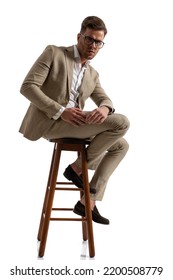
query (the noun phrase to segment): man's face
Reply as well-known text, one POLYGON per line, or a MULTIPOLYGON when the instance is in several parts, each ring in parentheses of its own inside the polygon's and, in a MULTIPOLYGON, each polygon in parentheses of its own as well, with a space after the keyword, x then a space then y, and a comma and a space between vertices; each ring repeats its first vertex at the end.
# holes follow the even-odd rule
POLYGON ((78 34, 77 38, 78 42, 77 44, 78 50, 80 54, 81 58, 81 62, 83 63, 87 60, 89 60, 93 59, 98 52, 99 51, 99 47, 97 46, 95 42, 92 43, 89 41, 93 39, 97 41, 97 42, 102 41, 103 41, 104 37, 104 31, 89 29, 91 28, 87 28, 84 33, 80 34, 78 34), (92 39, 90 39, 91 37, 92 39))

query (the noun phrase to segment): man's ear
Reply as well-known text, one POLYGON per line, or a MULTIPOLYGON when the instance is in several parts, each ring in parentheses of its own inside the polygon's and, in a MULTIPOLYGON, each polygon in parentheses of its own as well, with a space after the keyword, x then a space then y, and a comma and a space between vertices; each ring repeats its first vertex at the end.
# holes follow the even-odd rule
POLYGON ((77 35, 77 41, 80 39, 81 35, 79 32, 77 35))

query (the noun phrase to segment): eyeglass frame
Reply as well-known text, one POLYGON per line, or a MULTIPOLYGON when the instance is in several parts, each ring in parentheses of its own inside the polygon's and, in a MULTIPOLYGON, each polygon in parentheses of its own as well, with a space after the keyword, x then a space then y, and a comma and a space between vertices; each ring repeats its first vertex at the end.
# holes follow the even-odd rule
POLYGON ((82 36, 86 42, 87 39, 91 40, 90 41, 90 43, 88 42, 89 43, 85 42, 89 45, 93 45, 91 44, 95 43, 95 46, 100 49, 106 44, 102 41, 98 40, 97 40, 89 36, 85 35, 81 33, 79 34, 82 35, 82 36), (97 45, 99 44, 103 44, 101 46, 97 45))

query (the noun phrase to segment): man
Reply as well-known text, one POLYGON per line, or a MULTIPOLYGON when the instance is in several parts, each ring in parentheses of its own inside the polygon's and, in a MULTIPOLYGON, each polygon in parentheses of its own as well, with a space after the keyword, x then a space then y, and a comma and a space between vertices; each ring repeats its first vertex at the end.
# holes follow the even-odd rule
MULTIPOLYGON (((105 24, 101 19, 95 16, 88 16, 82 23, 80 32, 77 36, 77 45, 65 47, 48 46, 39 57, 27 75, 21 87, 21 92, 31 103, 25 116, 20 128, 20 132, 27 138, 31 140, 36 140, 42 137, 48 139, 68 137, 81 138, 91 138, 91 143, 87 149, 87 153, 88 169, 96 170, 90 182, 90 197, 93 221, 103 224, 109 224, 109 220, 101 216, 96 206, 96 200, 102 200, 107 183, 110 176, 123 158, 128 150, 128 145, 126 141, 123 137, 129 127, 129 120, 123 115, 114 113, 113 104, 101 86, 99 80, 99 76, 95 69, 90 65, 90 62, 104 45, 103 41, 107 31, 105 24), (90 97, 98 107, 90 112, 83 111, 85 100, 90 97)), ((67 179, 73 181, 78 187, 82 187, 81 167, 80 158, 79 158, 65 169, 64 175, 67 179)), ((83 197, 74 207, 74 212, 79 215, 85 216, 85 202, 83 197)), ((111 65, 108 71, 112 72, 111 65)))

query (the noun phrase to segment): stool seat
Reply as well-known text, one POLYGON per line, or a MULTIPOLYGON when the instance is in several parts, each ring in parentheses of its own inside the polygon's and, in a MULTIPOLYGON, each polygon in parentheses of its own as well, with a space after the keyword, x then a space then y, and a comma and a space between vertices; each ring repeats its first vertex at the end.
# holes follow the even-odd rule
POLYGON ((82 221, 82 228, 83 240, 88 240, 89 249, 89 253, 90 257, 95 257, 94 239, 93 235, 92 218, 92 214, 90 204, 90 189, 88 179, 88 170, 87 161, 86 148, 90 143, 90 139, 68 138, 59 138, 55 139, 49 139, 49 142, 53 142, 54 146, 51 164, 49 174, 45 196, 42 210, 39 229, 38 234, 38 239, 40 242, 39 250, 38 254, 40 258, 44 256, 50 221, 82 221), (52 207, 54 198, 55 191, 76 191, 80 192, 80 199, 84 194, 85 202, 85 207, 86 217, 76 218, 52 218, 51 215, 52 211, 73 211, 73 208, 64 208, 52 207), (81 157, 82 176, 83 182, 83 188, 71 187, 57 187, 57 185, 66 185, 68 184, 73 185, 73 182, 59 182, 58 178, 58 174, 61 155, 61 151, 76 151, 81 157))
POLYGON ((56 138, 54 139, 49 139, 50 142, 65 144, 69 143, 72 144, 82 144, 86 145, 90 144, 91 140, 88 138, 84 139, 74 138, 56 138))

